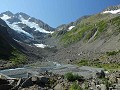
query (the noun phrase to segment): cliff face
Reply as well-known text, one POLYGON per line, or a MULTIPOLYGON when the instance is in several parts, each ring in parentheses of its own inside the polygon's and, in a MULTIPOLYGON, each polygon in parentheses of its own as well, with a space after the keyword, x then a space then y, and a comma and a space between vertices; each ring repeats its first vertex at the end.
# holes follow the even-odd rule
POLYGON ((5 27, 1 25, 0 26, 0 58, 6 58, 10 57, 11 53, 13 49, 12 45, 8 42, 10 42, 10 37, 7 31, 6 27, 5 27))

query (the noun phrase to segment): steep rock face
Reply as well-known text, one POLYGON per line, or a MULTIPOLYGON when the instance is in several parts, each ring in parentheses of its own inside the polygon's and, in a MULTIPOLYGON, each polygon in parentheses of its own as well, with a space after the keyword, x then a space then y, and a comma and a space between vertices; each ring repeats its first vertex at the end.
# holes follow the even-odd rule
POLYGON ((9 34, 6 27, 2 25, 0 25, 0 59, 8 59, 12 56, 12 52, 16 49, 17 50, 22 51, 25 49, 15 41, 14 41, 10 35, 9 34))
POLYGON ((31 17, 30 16, 26 14, 21 12, 19 13, 14 14, 9 11, 7 11, 5 12, 0 14, 0 18, 4 20, 7 24, 4 23, 5 26, 8 26, 12 29, 8 32, 10 32, 11 36, 13 36, 14 39, 24 42, 29 43, 42 43, 43 40, 45 35, 51 34, 54 30, 55 29, 51 27, 47 24, 43 22, 42 21, 35 18, 31 17))
POLYGON ((57 31, 66 30, 70 30, 75 26, 79 24, 82 20, 87 18, 91 16, 90 15, 86 15, 86 16, 81 17, 75 21, 68 24, 64 24, 57 27, 56 29, 57 31))
POLYGON ((8 39, 6 36, 7 32, 5 28, 6 27, 4 27, 0 25, 0 58, 2 58, 9 57, 13 48, 9 43, 7 39, 8 39))

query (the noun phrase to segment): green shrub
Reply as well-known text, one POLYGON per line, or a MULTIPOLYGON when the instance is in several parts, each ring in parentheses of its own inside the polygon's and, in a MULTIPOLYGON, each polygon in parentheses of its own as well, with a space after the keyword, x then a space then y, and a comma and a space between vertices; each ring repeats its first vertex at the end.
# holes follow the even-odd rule
POLYGON ((80 86, 75 82, 70 86, 70 89, 68 90, 82 90, 80 86))
POLYGON ((120 25, 120 16, 119 16, 117 17, 116 17, 110 20, 113 25, 114 23, 114 25, 119 27, 120 25))
POLYGON ((77 75, 79 74, 74 74, 70 72, 68 73, 66 73, 65 76, 66 77, 68 81, 72 81, 72 82, 76 80, 82 79, 84 77, 77 75))
POLYGON ((87 60, 81 59, 83 60, 81 60, 78 62, 79 66, 88 66, 89 65, 89 61, 87 60))
POLYGON ((105 53, 109 56, 115 55, 119 53, 120 53, 120 49, 119 51, 115 51, 107 52, 105 53))
POLYGON ((66 73, 65 76, 66 77, 68 81, 74 81, 74 77, 72 73, 66 73))

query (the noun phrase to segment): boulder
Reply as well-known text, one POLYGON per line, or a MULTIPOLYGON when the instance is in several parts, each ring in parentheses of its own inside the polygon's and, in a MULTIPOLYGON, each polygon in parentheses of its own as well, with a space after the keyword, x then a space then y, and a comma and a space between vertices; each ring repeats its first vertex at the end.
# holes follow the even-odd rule
POLYGON ((8 80, 10 85, 14 85, 15 84, 15 80, 8 80))
POLYGON ((0 79, 7 79, 7 77, 5 75, 1 74, 0 75, 0 79))
POLYGON ((2 84, 1 86, 0 84, 0 90, 9 90, 14 87, 11 85, 6 84, 2 84))
POLYGON ((34 76, 31 78, 33 82, 37 81, 39 78, 35 76, 34 76))
POLYGON ((9 84, 9 81, 8 81, 4 79, 0 79, 0 85, 5 84, 9 84))
POLYGON ((33 86, 34 85, 32 81, 32 77, 31 77, 27 79, 21 84, 21 87, 25 88, 31 86, 33 86))
POLYGON ((20 78, 18 81, 16 86, 20 86, 23 82, 24 81, 20 78))
POLYGON ((120 84, 120 78, 117 78, 117 83, 120 84))
POLYGON ((39 82, 39 78, 36 76, 32 76, 32 78, 31 79, 34 84, 38 84, 39 82))
POLYGON ((40 76, 38 77, 40 82, 43 84, 47 84, 49 80, 50 79, 44 76, 40 76))
POLYGON ((57 84, 54 88, 54 90, 64 90, 63 86, 61 84, 57 84))
POLYGON ((107 90, 107 88, 105 84, 101 84, 101 90, 107 90))

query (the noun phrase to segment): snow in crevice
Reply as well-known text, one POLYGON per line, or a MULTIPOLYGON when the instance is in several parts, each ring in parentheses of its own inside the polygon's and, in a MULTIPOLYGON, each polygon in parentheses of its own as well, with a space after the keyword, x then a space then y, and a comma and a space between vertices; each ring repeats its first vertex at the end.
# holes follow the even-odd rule
POLYGON ((90 38, 88 42, 92 41, 97 34, 98 33, 98 29, 91 38, 90 38))
POLYGON ((19 33, 23 33, 32 38, 34 38, 32 35, 27 32, 23 30, 21 30, 23 29, 16 24, 18 23, 14 23, 10 24, 9 22, 6 22, 10 28, 18 32, 19 33))
POLYGON ((43 44, 34 44, 36 47, 43 48, 47 47, 47 45, 43 44))
POLYGON ((6 21, 7 20, 11 18, 10 16, 3 14, 3 17, 2 15, 1 19, 6 21))
POLYGON ((70 26, 68 29, 68 31, 72 30, 75 26, 70 26))
POLYGON ((115 14, 120 13, 120 9, 116 10, 114 10, 108 11, 104 11, 103 14, 108 13, 115 14))
POLYGON ((20 19, 21 20, 23 24, 25 24, 31 28, 35 28, 35 31, 38 31, 44 33, 54 33, 50 31, 48 31, 44 30, 46 29, 40 28, 38 24, 34 22, 30 22, 29 20, 30 18, 28 20, 24 19, 21 15, 19 15, 20 19))

